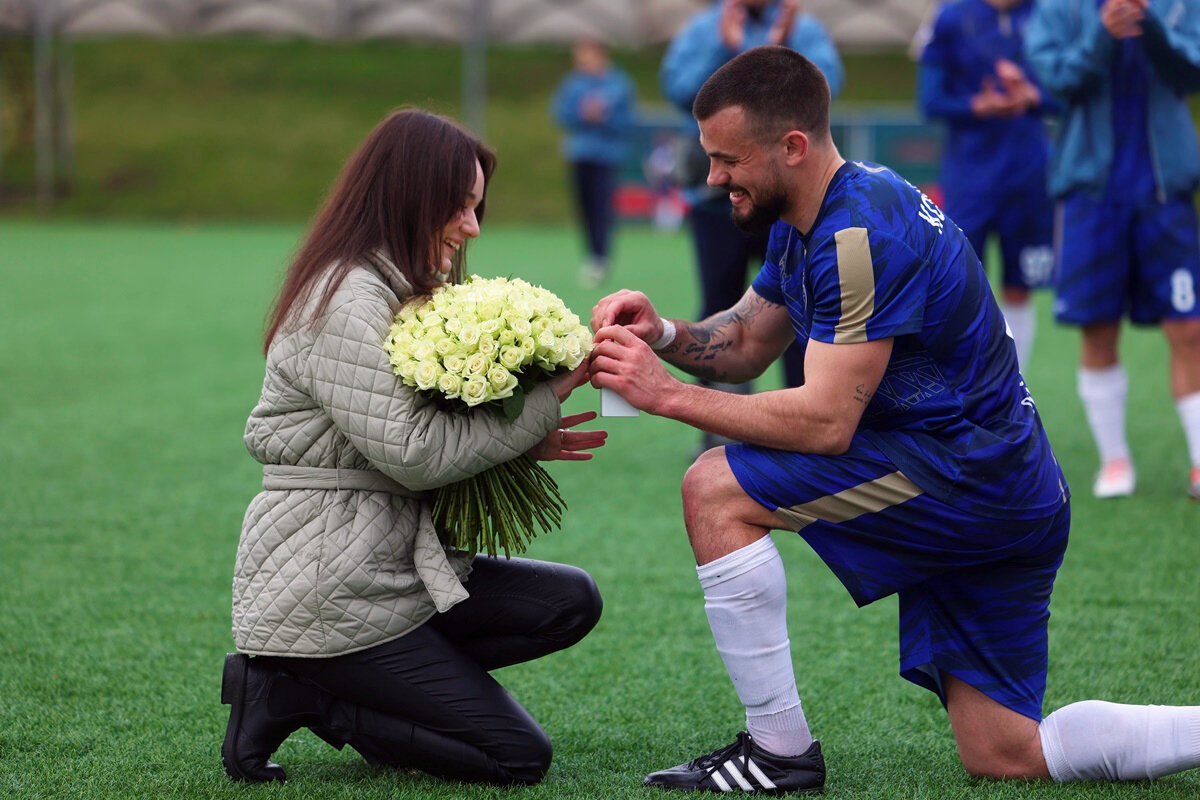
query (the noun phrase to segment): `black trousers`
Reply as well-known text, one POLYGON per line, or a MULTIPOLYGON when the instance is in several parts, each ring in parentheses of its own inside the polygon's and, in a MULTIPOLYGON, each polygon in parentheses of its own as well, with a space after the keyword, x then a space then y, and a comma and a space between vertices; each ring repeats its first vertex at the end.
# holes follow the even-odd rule
MULTIPOLYGON (((723 197, 698 203, 689 210, 689 221, 699 272, 702 304, 699 319, 705 319, 717 313, 733 307, 743 296, 747 287, 748 269, 753 268, 755 275, 762 265, 767 247, 768 233, 748 235, 737 228, 730 216, 730 202, 723 197)), ((782 356, 785 385, 789 387, 803 385, 803 349, 792 343, 782 356)))
POLYGON ((572 169, 577 205, 586 235, 588 253, 595 259, 603 262, 608 259, 612 231, 615 223, 616 213, 614 205, 618 169, 615 165, 592 161, 577 161, 572 163, 572 169))
POLYGON ((329 730, 313 730, 333 744, 349 743, 370 762, 415 768, 444 778, 505 784, 538 782, 545 774, 552 758, 551 743, 537 722, 488 672, 493 669, 534 659, 575 644, 593 628, 600 616, 602 599, 591 576, 572 566, 522 559, 509 560, 477 556, 466 585, 471 597, 400 638, 360 652, 330 658, 308 659, 271 657, 272 662, 335 697, 327 713, 329 730))

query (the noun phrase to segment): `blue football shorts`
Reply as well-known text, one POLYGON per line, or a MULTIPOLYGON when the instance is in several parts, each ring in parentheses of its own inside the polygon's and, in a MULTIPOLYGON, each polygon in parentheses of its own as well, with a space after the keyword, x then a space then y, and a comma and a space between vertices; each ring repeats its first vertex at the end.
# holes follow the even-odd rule
POLYGON ((1066 195, 1058 204, 1055 235, 1058 269, 1056 284, 1055 315, 1059 322, 1073 324, 1117 322, 1127 315, 1134 324, 1155 325, 1165 320, 1200 317, 1197 293, 1200 288, 1200 242, 1196 211, 1190 196, 1180 196, 1165 203, 1121 204, 1097 200, 1082 191, 1066 195))
POLYGON ((831 569, 860 607, 896 592, 899 603, 900 675, 936 693, 945 702, 939 673, 948 672, 1019 714, 1041 721, 1048 660, 1047 626, 1051 591, 1067 543, 1070 514, 1068 501, 1049 518, 1030 521, 999 520, 966 513, 931 497, 910 481, 882 452, 859 436, 843 456, 821 456, 740 444, 725 447, 726 459, 744 491, 780 519, 780 529, 796 530, 831 569))
POLYGON ((988 236, 994 234, 998 240, 1002 262, 1002 282, 1003 287, 1031 290, 1052 285, 1054 274, 1053 232, 1054 206, 1045 189, 1044 182, 1013 187, 998 193, 995 188, 945 186, 944 211, 964 231, 980 260, 986 259, 985 247, 988 236))

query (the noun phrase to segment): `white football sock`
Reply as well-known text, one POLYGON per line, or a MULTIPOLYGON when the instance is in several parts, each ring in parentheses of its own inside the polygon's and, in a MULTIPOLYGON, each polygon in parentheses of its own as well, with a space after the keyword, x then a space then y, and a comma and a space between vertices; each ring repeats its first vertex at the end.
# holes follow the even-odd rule
POLYGON ((1033 301, 1018 304, 1008 303, 1001 303, 1001 309, 1013 338, 1017 352, 1019 368, 1023 371, 1028 365, 1032 349, 1036 325, 1036 315, 1033 301))
POLYGON ((1200 766, 1200 706, 1126 705, 1094 700, 1067 705, 1043 719, 1039 727, 1043 752, 1052 778, 1059 782, 1074 780, 1145 780, 1200 766))
POLYGON ((1105 369, 1080 368, 1078 374, 1078 392, 1103 464, 1116 459, 1128 459, 1130 454, 1125 433, 1125 411, 1128 388, 1127 377, 1122 365, 1118 363, 1105 369))
POLYGON ((1192 467, 1200 467, 1200 391, 1176 400, 1176 407, 1184 429, 1190 461, 1192 467))
POLYGON ((807 750, 813 740, 797 692, 786 624, 786 577, 782 560, 769 534, 758 541, 697 568, 705 599, 705 608, 716 645, 740 699, 746 709, 748 732, 759 747, 778 755, 798 755, 807 750))

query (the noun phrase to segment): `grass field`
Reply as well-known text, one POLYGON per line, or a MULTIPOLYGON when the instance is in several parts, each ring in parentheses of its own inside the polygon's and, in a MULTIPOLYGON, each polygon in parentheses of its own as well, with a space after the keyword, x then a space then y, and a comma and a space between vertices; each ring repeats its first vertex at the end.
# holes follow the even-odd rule
MULTIPOLYGON (((653 417, 609 420, 610 443, 591 464, 553 464, 570 509, 563 530, 536 540, 531 556, 580 564, 595 575, 606 601, 605 615, 592 635, 567 652, 503 670, 499 677, 542 723, 556 745, 556 760, 545 783, 525 790, 469 787, 368 767, 350 751, 336 752, 306 732, 293 736, 276 755, 293 780, 285 786, 243 787, 228 782, 217 753, 228 713, 218 700, 222 656, 231 646, 229 610, 231 572, 241 516, 261 477, 239 438, 263 377, 258 331, 277 276, 301 232, 296 226, 242 227, 8 223, 0 222, 0 774, 0 796, 16 798, 659 798, 639 785, 645 772, 684 760, 730 740, 741 723, 740 708, 712 645, 681 521, 678 486, 697 438, 693 431, 653 417)), ((1125 702, 1199 703, 1200 508, 1182 495, 1187 458, 1166 386, 1164 346, 1154 331, 1129 335, 1124 352, 1131 375, 1131 437, 1142 483, 1135 498, 1098 504, 1088 493, 1094 455, 1074 392, 1075 334, 1052 326, 1042 297, 1041 330, 1028 378, 1076 496, 1073 538, 1054 598, 1047 710, 1091 696, 1125 702)), ((831 798, 1194 798, 1200 794, 1200 771, 1143 784, 1058 786, 969 780, 958 765, 944 713, 934 697, 897 677, 896 608, 891 598, 861 611, 797 536, 775 534, 788 567, 792 647, 806 712, 828 755, 831 798)), ((567 229, 496 227, 472 247, 473 269, 483 274, 520 274, 553 289, 584 316, 597 296, 576 287, 577 236, 567 229)), ((619 233, 615 283, 646 289, 668 315, 690 316, 695 305, 689 245, 683 236, 629 228, 619 233)), ((584 388, 569 401, 570 411, 598 407, 596 393, 584 388)))

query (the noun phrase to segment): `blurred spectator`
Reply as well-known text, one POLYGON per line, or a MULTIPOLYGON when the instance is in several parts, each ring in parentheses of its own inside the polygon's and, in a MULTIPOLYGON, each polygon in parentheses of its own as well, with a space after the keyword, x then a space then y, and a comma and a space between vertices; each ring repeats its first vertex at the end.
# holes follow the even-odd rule
MULTIPOLYGON (((767 233, 747 236, 732 223, 730 201, 724 192, 707 186, 708 160, 698 142, 699 129, 691 115, 692 102, 705 80, 726 62, 745 50, 764 44, 784 45, 810 58, 824 74, 835 98, 843 84, 844 72, 836 47, 817 18, 803 11, 800 0, 723 0, 690 18, 672 40, 661 64, 660 79, 664 95, 686 115, 693 135, 680 143, 676 174, 690 206, 688 221, 696 256, 702 299, 699 317, 703 319, 733 307, 745 292, 751 258, 759 267, 766 253, 767 233)), ((782 357, 786 386, 803 384, 803 350, 793 345, 782 357)), ((751 391, 750 383, 718 385, 724 390, 745 393, 751 391)), ((725 441, 705 433, 702 450, 725 441)))
POLYGON ((573 69, 559 84, 552 102, 553 116, 566 132, 563 153, 571 166, 579 213, 586 237, 588 260, 581 268, 580 279, 583 285, 591 288, 601 284, 608 275, 611 235, 615 220, 614 198, 619 170, 627 149, 627 138, 635 116, 635 93, 633 83, 624 72, 612 64, 607 47, 597 40, 583 39, 575 43, 572 53, 573 69))
POLYGON ((682 224, 685 204, 674 182, 674 170, 677 157, 676 152, 677 143, 674 135, 662 134, 656 138, 652 147, 643 162, 643 170, 654 198, 654 211, 653 218, 655 227, 661 230, 674 231, 682 224))
POLYGON ((1082 342, 1078 389, 1099 452, 1101 467, 1093 488, 1097 497, 1127 496, 1135 489, 1135 474, 1125 433, 1126 376, 1118 357, 1118 341, 1123 315, 1136 324, 1160 324, 1170 349, 1170 384, 1183 425, 1192 466, 1187 490, 1200 500, 1200 307, 1195 299, 1200 273, 1200 244, 1193 195, 1200 180, 1200 149, 1185 94, 1200 90, 1200 4, 1181 0, 1039 0, 1025 38, 1030 62, 1045 87, 1065 98, 1066 108, 1051 171, 1050 191, 1059 201, 1059 273, 1055 311, 1058 321, 1082 326, 1082 342))
POLYGON ((980 259, 986 263, 985 243, 991 234, 997 236, 1003 265, 1001 307, 1016 345, 1020 367, 1027 367, 1035 332, 1035 314, 1030 290, 1048 284, 1053 274, 1053 207, 1045 185, 1050 142, 1041 114, 1059 104, 1046 101, 1039 86, 1032 80, 1023 49, 1023 34, 1034 5, 1033 0, 955 0, 941 6, 919 60, 918 101, 923 114, 946 123, 947 135, 940 178, 944 211, 963 229, 980 259))

